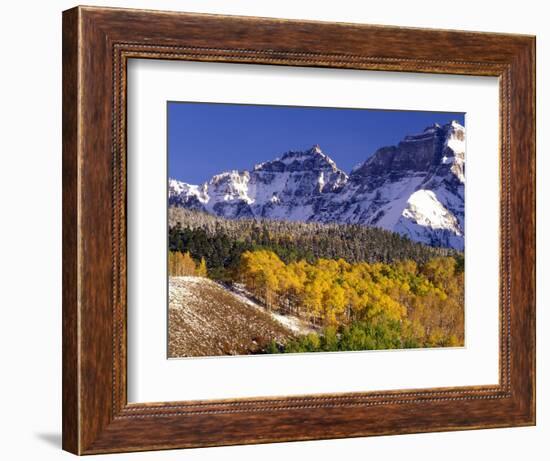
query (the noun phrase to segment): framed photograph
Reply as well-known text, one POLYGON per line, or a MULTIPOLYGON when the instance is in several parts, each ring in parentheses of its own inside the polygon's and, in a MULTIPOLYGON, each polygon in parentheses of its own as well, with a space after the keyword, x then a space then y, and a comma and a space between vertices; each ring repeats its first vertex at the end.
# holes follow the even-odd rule
POLYGON ((63 13, 63 449, 78 454, 86 454, 533 425, 535 413, 535 38, 527 36, 89 7, 76 7, 63 13))

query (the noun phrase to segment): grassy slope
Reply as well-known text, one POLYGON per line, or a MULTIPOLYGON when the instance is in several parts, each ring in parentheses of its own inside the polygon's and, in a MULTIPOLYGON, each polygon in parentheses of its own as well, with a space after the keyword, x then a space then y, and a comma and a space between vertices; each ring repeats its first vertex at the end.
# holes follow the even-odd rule
POLYGON ((169 281, 170 296, 168 341, 169 345, 169 357, 185 357, 231 355, 247 354, 257 352, 265 347, 273 338, 280 343, 293 336, 292 331, 273 319, 270 315, 251 306, 247 301, 208 279, 196 277, 171 277, 169 281))

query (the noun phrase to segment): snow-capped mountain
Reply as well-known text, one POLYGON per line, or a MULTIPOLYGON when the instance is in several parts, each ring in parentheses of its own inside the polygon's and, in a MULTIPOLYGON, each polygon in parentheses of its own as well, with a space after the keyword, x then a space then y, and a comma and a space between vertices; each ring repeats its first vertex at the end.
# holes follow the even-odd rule
POLYGON ((290 151, 274 160, 255 165, 252 170, 223 172, 201 185, 192 185, 173 179, 169 179, 169 205, 198 209, 226 218, 261 218, 303 221, 353 223, 379 227, 405 235, 413 240, 435 246, 449 247, 464 250, 464 177, 465 129, 455 121, 442 126, 436 124, 425 129, 422 133, 407 137, 396 146, 384 147, 378 150, 362 164, 353 169, 349 175, 338 168, 334 161, 317 146, 305 151, 290 151))

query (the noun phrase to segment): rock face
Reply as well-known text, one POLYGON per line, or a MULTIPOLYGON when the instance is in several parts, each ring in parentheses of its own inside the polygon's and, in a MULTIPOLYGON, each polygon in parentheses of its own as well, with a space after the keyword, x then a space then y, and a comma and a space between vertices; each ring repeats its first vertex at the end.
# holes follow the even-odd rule
POLYGON ((382 147, 347 176, 317 145, 306 151, 291 151, 274 160, 256 165, 251 171, 233 171, 221 173, 202 185, 190 185, 174 179, 169 179, 169 205, 202 210, 226 218, 262 218, 304 221, 352 223, 378 227, 397 232, 414 240, 434 246, 441 246, 464 250, 464 177, 465 129, 455 121, 443 126, 432 125, 419 134, 408 136, 396 146, 382 147))

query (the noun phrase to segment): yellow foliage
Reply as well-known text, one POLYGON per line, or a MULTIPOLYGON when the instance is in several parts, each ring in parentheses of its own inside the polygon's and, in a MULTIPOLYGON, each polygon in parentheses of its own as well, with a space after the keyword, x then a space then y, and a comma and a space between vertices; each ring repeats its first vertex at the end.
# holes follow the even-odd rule
POLYGON ((191 276, 195 275, 196 271, 196 267, 194 262, 192 258, 188 252, 182 253, 178 251, 170 251, 168 257, 168 271, 170 276, 191 276))
POLYGON ((313 265, 303 260, 286 265, 273 251, 259 250, 242 253, 239 271, 240 279, 250 291, 270 308, 289 311, 326 326, 350 322, 356 320, 368 320, 376 323, 379 319, 401 322, 402 329, 410 340, 431 345, 463 345, 464 335, 463 291, 464 287, 463 273, 456 273, 456 263, 454 258, 435 258, 419 268, 414 261, 403 261, 393 264, 359 262, 351 264, 343 260, 318 259, 313 265))
POLYGON ((196 269, 196 275, 200 277, 207 277, 208 273, 205 259, 206 258, 202 257, 198 267, 196 269))

